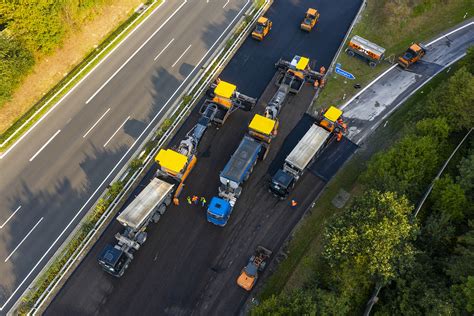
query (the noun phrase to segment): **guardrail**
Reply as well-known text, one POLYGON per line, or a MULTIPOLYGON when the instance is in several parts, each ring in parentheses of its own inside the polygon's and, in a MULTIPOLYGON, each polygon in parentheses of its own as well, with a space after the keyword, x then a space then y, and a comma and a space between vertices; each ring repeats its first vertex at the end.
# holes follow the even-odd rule
MULTIPOLYGON (((238 49, 260 15, 265 11, 272 0, 265 0, 263 4, 260 8, 254 5, 250 8, 252 18, 234 39, 235 33, 229 35, 223 42, 220 50, 200 75, 183 92, 180 97, 184 96, 187 92, 191 92, 191 98, 189 102, 179 101, 174 104, 175 109, 166 117, 173 117, 177 114, 176 118, 172 124, 160 138, 155 148, 151 150, 144 159, 142 164, 129 178, 121 191, 114 199, 83 240, 66 262, 55 277, 37 300, 27 315, 37 315, 43 306, 54 293, 63 279, 71 270, 80 259, 88 250, 97 235, 104 229, 107 222, 112 214, 116 211, 116 207, 121 204, 122 199, 126 198, 135 182, 141 175, 153 162, 153 158, 161 147, 168 142, 186 117, 188 113, 200 98, 206 89, 227 62, 229 57, 238 49), (226 47, 231 39, 233 40, 230 47, 226 47)), ((156 130, 161 126, 161 122, 151 131, 150 135, 156 134, 156 130)), ((131 158, 129 162, 135 158, 143 146, 141 146, 131 158)), ((129 169, 125 169, 121 178, 129 173, 129 169)), ((157 136, 155 135, 151 140, 156 140, 157 136)), ((242 18, 239 24, 243 23, 242 18)), ((94 209, 95 205, 91 208, 94 209)))

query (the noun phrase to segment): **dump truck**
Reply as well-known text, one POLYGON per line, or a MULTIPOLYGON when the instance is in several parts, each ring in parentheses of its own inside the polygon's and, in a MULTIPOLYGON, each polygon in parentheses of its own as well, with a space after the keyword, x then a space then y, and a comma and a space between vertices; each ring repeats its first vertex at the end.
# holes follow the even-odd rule
POLYGON ((384 59, 385 50, 386 49, 372 42, 357 35, 355 35, 350 40, 346 49, 346 53, 351 57, 358 56, 366 60, 370 67, 374 67, 384 59))
POLYGON ((281 199, 286 199, 297 182, 311 162, 322 153, 325 147, 334 139, 340 141, 346 130, 346 126, 341 117, 343 112, 337 108, 332 106, 327 110, 321 112, 313 125, 309 129, 295 147, 286 158, 282 169, 279 169, 274 175, 271 180, 269 189, 272 194, 281 199))
POLYGON ((117 244, 113 245, 108 244, 101 253, 98 259, 100 266, 107 272, 117 277, 121 277, 128 267, 134 256, 134 252, 138 250, 147 238, 146 228, 150 222, 158 222, 160 218, 165 212, 167 207, 171 202, 174 185, 157 178, 153 178, 152 180, 136 198, 117 216, 117 221, 124 226, 123 232, 116 234, 117 244))
POLYGON ((207 92, 208 97, 204 102, 200 109, 201 119, 207 118, 212 123, 217 126, 222 126, 230 115, 236 110, 239 109, 246 111, 251 111, 257 102, 257 99, 248 96, 238 92, 236 86, 228 82, 218 79, 217 79, 216 83, 212 84, 210 88, 207 92))
POLYGON ((268 35, 272 27, 272 21, 265 17, 260 17, 257 21, 254 31, 252 33, 252 38, 261 41, 268 35))
POLYGON ((258 159, 264 160, 268 153, 272 139, 276 137, 279 124, 278 116, 287 98, 290 93, 298 93, 305 82, 319 79, 323 76, 316 72, 311 70, 309 66, 309 59, 305 57, 295 56, 291 62, 280 59, 275 65, 279 72, 276 82, 279 87, 275 94, 265 108, 263 114, 255 114, 248 127, 248 132, 243 138, 237 149, 232 156, 220 174, 220 184, 218 192, 218 196, 212 198, 207 210, 207 218, 209 222, 219 226, 225 226, 229 219, 235 204, 242 192, 242 185, 249 177, 258 159))
POLYGON ((310 32, 316 24, 318 22, 320 14, 319 13, 316 9, 310 8, 309 8, 306 13, 304 18, 300 25, 300 28, 305 31, 310 32))
POLYGON ((402 57, 401 55, 398 59, 398 63, 402 68, 406 69, 413 64, 419 61, 426 53, 426 48, 422 45, 418 43, 413 43, 406 51, 402 57))
POLYGON ((263 271, 267 265, 268 260, 272 254, 272 251, 262 246, 257 246, 257 247, 254 253, 249 259, 247 265, 242 269, 240 274, 237 280, 237 284, 241 287, 247 291, 251 291, 256 282, 258 278, 258 273, 263 271))

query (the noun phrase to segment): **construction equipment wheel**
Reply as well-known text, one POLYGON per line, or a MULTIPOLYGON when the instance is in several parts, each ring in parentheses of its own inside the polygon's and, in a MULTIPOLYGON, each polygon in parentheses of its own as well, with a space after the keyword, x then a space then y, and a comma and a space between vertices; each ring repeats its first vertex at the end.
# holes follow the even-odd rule
POLYGON ((354 57, 355 55, 355 54, 352 50, 348 49, 347 48, 346 52, 350 57, 354 57))
POLYGON ((158 213, 161 215, 163 215, 165 212, 167 208, 166 204, 161 204, 158 209, 157 212, 158 213))
POLYGON ((168 206, 171 204, 172 200, 172 198, 171 197, 167 197, 164 202, 165 205, 168 206))
POLYGON ((369 65, 371 68, 377 67, 376 66, 377 64, 375 62, 371 61, 370 60, 369 65))

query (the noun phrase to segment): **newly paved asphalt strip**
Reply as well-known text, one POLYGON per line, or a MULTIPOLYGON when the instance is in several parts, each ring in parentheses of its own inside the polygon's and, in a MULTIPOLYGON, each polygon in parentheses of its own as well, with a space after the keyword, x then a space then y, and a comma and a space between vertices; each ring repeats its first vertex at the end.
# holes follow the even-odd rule
MULTIPOLYGON (((300 182, 293 196, 300 203, 296 209, 290 208, 288 201, 279 202, 266 191, 271 162, 281 158, 281 147, 306 110, 315 91, 310 87, 305 87, 299 95, 289 99, 281 114, 279 133, 266 160, 258 164, 248 182, 227 226, 222 229, 206 222, 204 209, 185 203, 185 196, 192 194, 206 197, 208 201, 217 191, 219 174, 242 138, 253 114, 236 110, 222 128, 208 130, 199 146, 198 161, 185 186, 179 207, 171 206, 157 225, 149 225, 147 242, 139 251, 124 277, 117 279, 102 271, 95 260, 106 243, 114 242, 114 235, 122 229, 115 220, 76 270, 47 310, 48 315, 72 315, 87 314, 114 315, 118 314, 157 315, 179 315, 184 314, 221 315, 236 314, 249 294, 235 285, 235 279, 257 244, 263 244, 276 250, 300 218, 304 210, 326 183, 308 172, 300 182)), ((257 42, 249 38, 238 51, 220 77, 237 85, 239 92, 261 98, 254 112, 260 112, 277 89, 271 81, 275 73, 274 64, 280 57, 291 59, 296 53, 317 60, 316 68, 329 65, 360 5, 360 1, 335 0, 330 1, 291 0, 274 2, 267 15, 273 20, 273 28, 269 36, 262 42, 257 42), (315 7, 322 13, 320 22, 312 33, 301 32, 299 25, 308 7, 315 7)), ((176 144, 196 122, 199 116, 196 108, 171 143, 176 144)), ((142 190, 154 175, 152 169, 128 202, 142 190)))
POLYGON ((474 23, 472 20, 461 26, 449 31, 447 35, 435 39, 429 43, 426 55, 419 63, 412 65, 408 71, 403 70, 397 66, 388 71, 375 82, 356 97, 348 101, 344 106, 344 115, 348 120, 349 131, 348 136, 353 142, 360 144, 378 126, 411 95, 429 81, 434 75, 447 68, 450 64, 463 56, 466 52, 468 47, 474 45, 474 23))
POLYGON ((30 133, 0 160, 0 237, 0 309, 4 314, 15 301, 86 212, 101 192, 111 181, 152 126, 156 124, 182 90, 246 10, 252 2, 246 0, 214 1, 184 0, 174 1, 166 0, 148 19, 97 68, 30 133))

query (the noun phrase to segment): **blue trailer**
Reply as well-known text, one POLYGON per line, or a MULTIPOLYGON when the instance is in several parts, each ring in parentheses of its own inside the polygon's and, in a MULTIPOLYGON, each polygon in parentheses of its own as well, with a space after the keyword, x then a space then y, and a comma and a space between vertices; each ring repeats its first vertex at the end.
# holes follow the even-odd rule
POLYGON ((248 179, 259 156, 262 152, 266 150, 262 144, 246 134, 240 144, 224 168, 220 175, 219 197, 213 197, 207 211, 207 217, 209 222, 221 226, 225 226, 231 213, 237 199, 240 195, 242 191, 241 185, 248 179))

